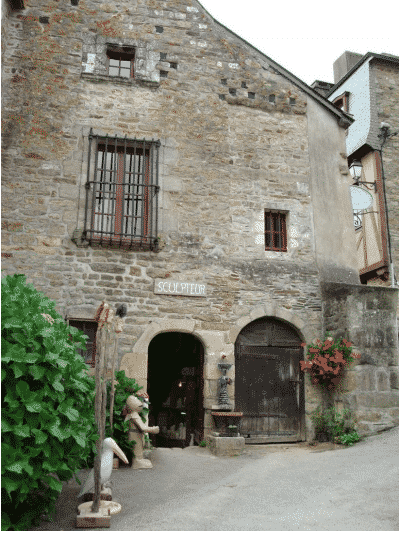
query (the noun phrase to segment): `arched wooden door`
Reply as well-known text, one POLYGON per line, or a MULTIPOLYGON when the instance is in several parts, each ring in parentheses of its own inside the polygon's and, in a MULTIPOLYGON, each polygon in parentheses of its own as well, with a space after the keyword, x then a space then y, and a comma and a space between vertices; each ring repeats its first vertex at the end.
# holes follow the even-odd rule
POLYGON ((261 318, 247 325, 240 333, 235 344, 235 358, 236 362, 235 379, 235 410, 243 412, 240 434, 245 437, 247 443, 289 442, 304 440, 304 389, 303 376, 299 369, 299 363, 302 352, 301 340, 293 328, 279 319, 261 318))

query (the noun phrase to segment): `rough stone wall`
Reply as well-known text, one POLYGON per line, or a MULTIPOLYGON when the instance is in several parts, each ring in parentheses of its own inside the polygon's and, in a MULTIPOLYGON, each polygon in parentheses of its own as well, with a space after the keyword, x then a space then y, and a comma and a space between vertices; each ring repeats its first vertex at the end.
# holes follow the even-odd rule
MULTIPOLYGON (((392 132, 399 131, 399 75, 398 64, 394 65, 392 62, 377 61, 370 63, 374 78, 374 86, 377 112, 377 122, 379 127, 382 121, 389 124, 392 132)), ((392 256, 394 264, 396 277, 399 281, 399 138, 398 135, 389 139, 384 146, 383 151, 383 162, 385 178, 387 203, 392 251, 392 256)))
POLYGON ((361 358, 355 361, 347 372, 343 384, 344 392, 337 393, 336 400, 338 404, 355 412, 359 434, 369 434, 398 425, 399 388, 398 333, 396 314, 398 303, 398 290, 385 287, 357 286, 345 284, 323 283, 321 287, 324 301, 323 309, 324 319, 324 330, 332 333, 335 338, 342 337, 352 342, 356 350, 361 353, 361 358))
MULTIPOLYGON (((11 90, 3 97, 3 169, 2 274, 24 273, 34 286, 56 301, 60 314, 76 319, 91 318, 103 299, 114 305, 125 301, 129 309, 119 347, 119 361, 153 323, 164 319, 172 330, 175 319, 190 321, 189 331, 209 332, 205 358, 209 374, 204 388, 206 405, 215 403, 217 374, 211 368, 220 352, 213 345, 219 337, 237 329, 242 317, 279 316, 290 321, 293 315, 308 331, 303 336, 308 342, 322 331, 322 305, 316 261, 309 179, 310 170, 307 122, 307 100, 303 93, 236 37, 220 27, 194 2, 142 0, 106 4, 88 0, 75 7, 68 3, 32 0, 27 10, 11 15, 12 41, 4 57, 5 79, 11 90), (160 252, 128 252, 80 246, 71 240, 75 230, 83 227, 87 172, 88 135, 91 127, 95 133, 160 140, 160 252), (105 43, 135 45, 142 61, 137 79, 117 82, 104 73, 105 43), (263 215, 265 208, 288 211, 288 253, 264 252, 263 215), (207 299, 153 294, 155 278, 202 281, 210 287, 207 299)), ((141 369, 140 382, 146 386, 147 351, 134 370, 141 369)), ((340 172, 340 155, 333 161, 334 172, 340 172)))

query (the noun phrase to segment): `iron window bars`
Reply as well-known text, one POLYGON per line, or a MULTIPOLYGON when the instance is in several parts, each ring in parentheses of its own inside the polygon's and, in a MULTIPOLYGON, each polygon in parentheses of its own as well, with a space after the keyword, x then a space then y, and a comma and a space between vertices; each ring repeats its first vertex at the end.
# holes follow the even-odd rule
POLYGON ((108 72, 110 76, 115 76, 129 78, 134 78, 134 60, 135 56, 134 49, 125 47, 120 48, 114 47, 108 47, 107 52, 108 72))
POLYGON ((91 128, 89 138, 88 169, 86 187, 86 199, 84 237, 90 243, 110 245, 116 247, 132 249, 145 249, 157 250, 158 200, 158 170, 160 141, 151 141, 113 137, 94 135, 91 128), (91 163, 95 167, 91 172, 91 163))
POLYGON ((275 251, 286 252, 287 250, 286 213, 270 212, 265 212, 265 251, 275 251))

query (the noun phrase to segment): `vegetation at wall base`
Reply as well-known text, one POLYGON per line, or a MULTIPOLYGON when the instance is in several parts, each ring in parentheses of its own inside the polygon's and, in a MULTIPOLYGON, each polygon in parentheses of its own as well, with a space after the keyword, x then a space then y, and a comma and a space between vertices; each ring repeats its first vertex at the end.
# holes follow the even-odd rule
POLYGON ((319 405, 318 408, 311 414, 311 418, 314 424, 315 430, 317 435, 322 433, 327 435, 329 441, 349 445, 361 440, 355 429, 355 424, 354 417, 349 409, 345 409, 342 414, 334 407, 323 410, 319 405))
POLYGON ((16 274, 2 278, 2 366, 1 371, 2 393, 2 529, 26 530, 43 516, 54 510, 54 504, 62 489, 63 482, 73 478, 84 465, 90 454, 96 451, 95 444, 98 437, 94 414, 95 379, 88 376, 85 363, 78 353, 77 348, 85 349, 87 336, 77 329, 67 325, 63 319, 55 310, 55 303, 27 283, 24 275, 16 274))

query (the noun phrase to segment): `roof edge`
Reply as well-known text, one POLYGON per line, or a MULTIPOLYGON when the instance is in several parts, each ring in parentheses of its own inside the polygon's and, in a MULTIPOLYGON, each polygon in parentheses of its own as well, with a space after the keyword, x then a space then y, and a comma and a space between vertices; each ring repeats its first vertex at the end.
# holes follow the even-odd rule
POLYGON ((339 88, 341 84, 345 82, 367 59, 372 58, 388 61, 395 63, 399 62, 399 56, 379 54, 372 52, 367 52, 339 81, 339 82, 334 85, 327 93, 326 97, 328 98, 330 96, 339 88))

